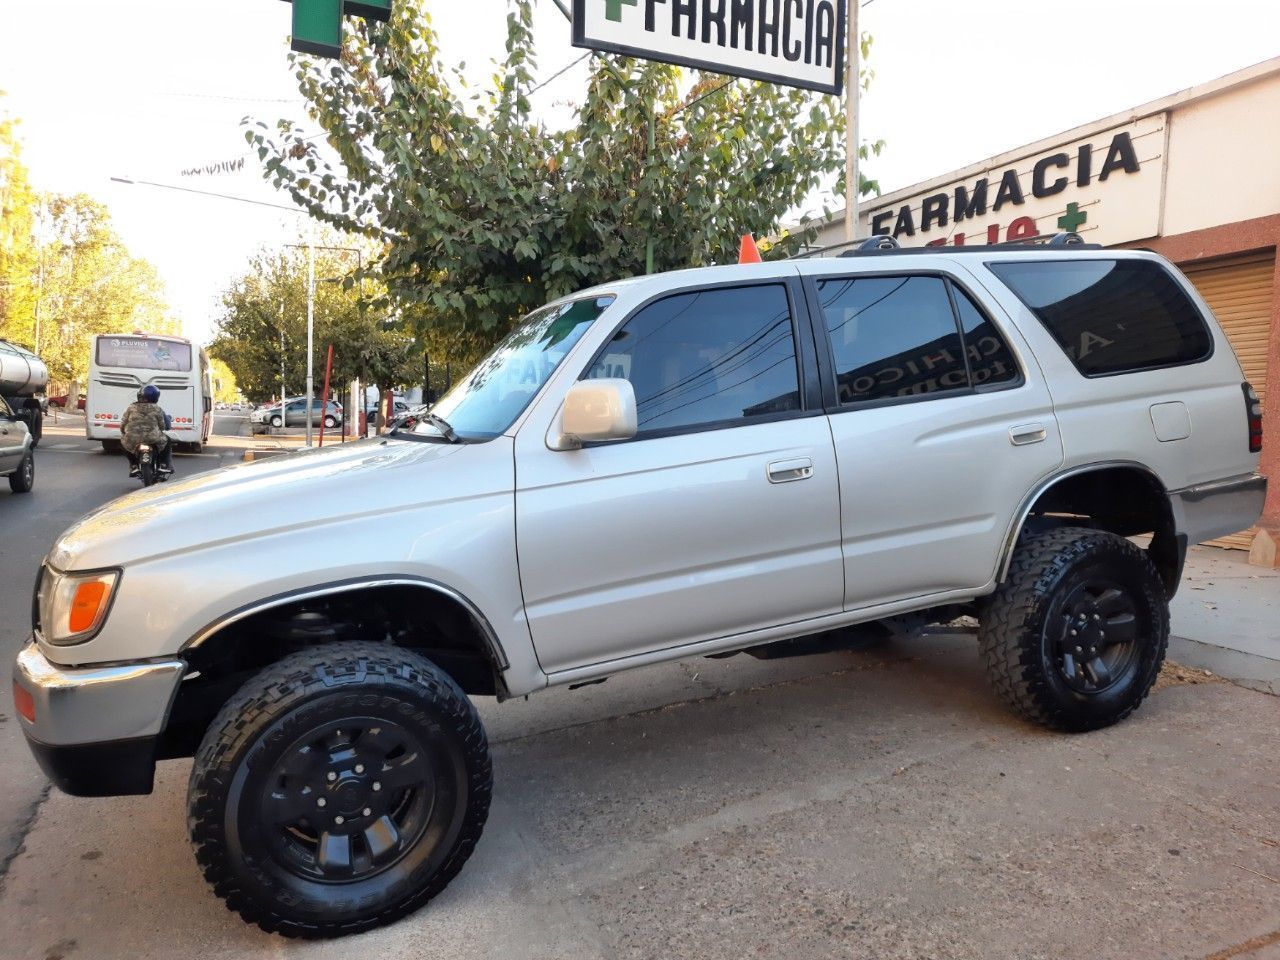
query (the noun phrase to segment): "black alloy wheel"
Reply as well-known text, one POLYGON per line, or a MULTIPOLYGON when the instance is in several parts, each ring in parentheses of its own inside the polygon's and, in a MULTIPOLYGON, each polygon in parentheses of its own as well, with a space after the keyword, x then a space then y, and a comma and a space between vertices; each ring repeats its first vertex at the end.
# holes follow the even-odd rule
POLYGON ((430 750, 416 735, 393 721, 367 717, 331 722, 304 735, 284 752, 265 781, 256 815, 261 823, 273 825, 268 832, 273 858, 281 868, 303 879, 348 882, 365 879, 394 864, 432 828, 439 832, 448 813, 449 788, 437 795, 437 783, 448 784, 451 773, 449 759, 430 750))

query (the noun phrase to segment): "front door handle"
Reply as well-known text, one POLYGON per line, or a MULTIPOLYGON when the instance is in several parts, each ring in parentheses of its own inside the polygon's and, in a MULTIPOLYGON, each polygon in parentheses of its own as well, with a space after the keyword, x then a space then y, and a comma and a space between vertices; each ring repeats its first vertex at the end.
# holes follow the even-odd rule
POLYGON ((1043 424, 1038 422, 1018 425, 1011 427, 1009 431, 1010 442, 1014 445, 1027 445, 1042 442, 1047 439, 1047 430, 1043 424))
POLYGON ((808 457, 790 460, 776 461, 768 464, 767 476, 770 483, 782 483, 808 479, 813 475, 812 461, 808 457))

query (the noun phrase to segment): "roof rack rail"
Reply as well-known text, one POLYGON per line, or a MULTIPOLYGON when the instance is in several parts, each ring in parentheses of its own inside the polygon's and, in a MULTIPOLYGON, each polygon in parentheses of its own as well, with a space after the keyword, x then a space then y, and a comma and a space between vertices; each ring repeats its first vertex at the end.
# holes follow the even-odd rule
POLYGON ((839 257, 854 257, 870 255, 899 254, 931 254, 944 253, 948 255, 960 253, 974 254, 995 251, 1035 251, 1045 247, 1056 248, 1069 247, 1082 250, 1103 250, 1100 244, 1085 242, 1077 233, 1065 232, 1052 235, 1038 235, 1018 240, 994 244, 947 246, 901 247, 893 237, 886 235, 878 235, 859 242, 853 248, 840 252, 839 257))

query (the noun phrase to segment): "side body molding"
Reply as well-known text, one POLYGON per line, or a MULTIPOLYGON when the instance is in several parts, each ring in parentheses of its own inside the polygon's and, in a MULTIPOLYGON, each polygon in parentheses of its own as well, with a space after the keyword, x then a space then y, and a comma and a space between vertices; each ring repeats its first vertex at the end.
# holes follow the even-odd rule
POLYGON ((221 617, 204 627, 182 646, 180 653, 198 647, 214 634, 231 625, 257 613, 294 602, 349 592, 362 588, 396 586, 409 586, 434 592, 460 603, 469 614, 484 640, 489 657, 499 672, 506 671, 511 666, 491 624, 475 604, 464 595, 444 584, 427 578, 408 576, 389 577, 375 576, 344 580, 276 595, 253 602, 221 617))

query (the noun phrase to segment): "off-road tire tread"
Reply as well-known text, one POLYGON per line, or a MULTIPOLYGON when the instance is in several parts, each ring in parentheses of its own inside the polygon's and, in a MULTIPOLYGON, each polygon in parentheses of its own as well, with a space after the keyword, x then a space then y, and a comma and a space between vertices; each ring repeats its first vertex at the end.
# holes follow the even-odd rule
POLYGON ((1001 700, 1019 715, 1052 729, 1079 732, 1101 728, 1121 721, 1138 708, 1149 693, 1166 653, 1169 629, 1168 604, 1157 569, 1146 552, 1127 539, 1107 532, 1075 527, 1064 527, 1027 535, 1017 544, 1006 579, 982 607, 978 638, 989 679, 1001 700), (1121 710, 1086 719, 1063 707, 1048 691, 1038 668, 1039 651, 1033 636, 1042 606, 1050 600, 1054 586, 1068 568, 1101 548, 1118 550, 1145 569, 1159 628, 1157 665, 1121 710))
POLYGON ((345 642, 323 646, 286 656, 245 683, 227 702, 211 724, 196 755, 188 791, 188 828, 197 861, 205 878, 229 909, 267 932, 305 939, 340 937, 383 926, 416 911, 445 888, 472 854, 486 822, 492 793, 492 767, 486 734, 472 703, 454 680, 422 656, 385 643, 345 642), (235 772, 228 758, 236 754, 245 741, 314 694, 334 691, 334 680, 356 675, 364 685, 403 679, 422 686, 461 739, 470 773, 469 802, 461 830, 452 852, 427 884, 406 899, 373 916, 351 923, 312 923, 278 915, 243 889, 229 860, 223 836, 222 820, 228 788, 235 772))

